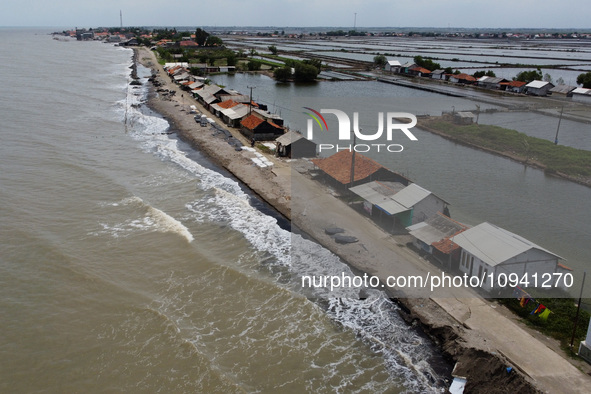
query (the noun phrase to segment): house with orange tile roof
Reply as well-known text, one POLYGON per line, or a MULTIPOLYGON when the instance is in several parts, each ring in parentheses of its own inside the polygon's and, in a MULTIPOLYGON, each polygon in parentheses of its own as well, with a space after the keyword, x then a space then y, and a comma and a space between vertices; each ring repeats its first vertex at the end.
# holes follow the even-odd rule
POLYGON ((408 73, 411 75, 422 76, 429 77, 431 73, 431 71, 425 68, 416 65, 414 66, 409 68, 408 73))
POLYGON ((242 134, 250 140, 263 141, 272 141, 284 134, 285 130, 283 127, 276 124, 271 120, 266 120, 252 113, 240 122, 240 130, 242 134))
POLYGON ((178 42, 178 46, 184 49, 195 49, 199 48, 199 44, 197 42, 190 40, 183 40, 178 42))
POLYGON ((375 180, 386 181, 400 182, 404 185, 408 185, 410 180, 405 177, 390 170, 384 167, 375 161, 359 153, 355 153, 354 179, 351 183, 351 174, 353 155, 349 150, 342 150, 326 158, 319 158, 311 160, 319 170, 321 170, 326 181, 339 189, 343 189, 375 180))
POLYGON ((459 73, 461 74, 454 74, 450 76, 449 81, 455 83, 469 84, 473 84, 476 83, 476 78, 470 75, 463 73, 459 73))
POLYGON ((526 82, 518 81, 511 81, 507 82, 504 82, 500 83, 501 89, 502 90, 508 91, 516 93, 523 93, 524 88, 526 84, 526 82))

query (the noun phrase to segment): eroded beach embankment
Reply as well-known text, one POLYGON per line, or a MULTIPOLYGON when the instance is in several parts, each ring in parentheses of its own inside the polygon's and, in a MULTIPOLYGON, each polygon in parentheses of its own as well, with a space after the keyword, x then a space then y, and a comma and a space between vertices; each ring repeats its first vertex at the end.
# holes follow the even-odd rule
MULTIPOLYGON (((163 70, 155 61, 152 53, 136 49, 134 59, 161 75, 160 79, 167 89, 178 91, 173 97, 165 97, 158 95, 152 86, 147 104, 173 124, 178 136, 192 147, 206 154, 212 161, 228 170, 254 192, 289 219, 292 219, 291 202, 291 185, 289 164, 278 162, 274 169, 257 167, 224 139, 212 132, 209 127, 201 129, 186 110, 189 105, 196 105, 200 110, 205 111, 193 99, 185 97, 180 89, 163 75, 163 70)), ((403 315, 410 324, 419 323, 427 334, 438 344, 449 359, 458 363, 455 374, 467 378, 466 392, 492 393, 497 392, 509 392, 534 393, 539 392, 530 378, 521 372, 515 364, 490 348, 486 343, 486 339, 480 337, 456 320, 431 299, 416 299, 398 298, 399 303, 404 311, 403 315), (506 366, 517 367, 511 373, 507 373, 506 366)), ((323 246, 335 253, 356 269, 366 272, 367 267, 347 258, 347 254, 342 252, 335 243, 325 242, 319 232, 324 230, 310 224, 309 218, 297 216, 296 224, 323 246)), ((318 183, 316 193, 326 193, 324 187, 318 183)), ((234 138, 241 139, 240 135, 234 131, 234 138)))

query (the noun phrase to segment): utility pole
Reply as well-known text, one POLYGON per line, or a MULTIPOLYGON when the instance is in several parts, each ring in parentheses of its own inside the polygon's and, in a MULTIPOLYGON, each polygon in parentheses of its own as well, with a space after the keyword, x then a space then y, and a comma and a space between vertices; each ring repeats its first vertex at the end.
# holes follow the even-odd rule
POLYGON ((559 144, 558 143, 558 138, 559 130, 561 122, 562 116, 563 116, 564 104, 561 109, 561 111, 557 128, 555 139, 555 145, 559 144))
MULTIPOLYGON (((350 182, 351 186, 349 187, 352 187, 354 182, 354 178, 355 160, 355 156, 356 150, 355 152, 356 140, 356 135, 354 131, 352 131, 353 135, 353 150, 352 154, 351 173, 350 182)), ((362 130, 363 129, 360 129, 360 133, 362 130)))
POLYGON ((122 10, 120 10, 120 26, 121 30, 123 28, 122 17, 122 10))
POLYGON ((246 87, 250 89, 250 93, 249 110, 249 115, 251 114, 252 110, 252 90, 256 88, 256 86, 248 86, 246 87))
POLYGON ((575 337, 578 320, 580 308, 582 300, 582 297, 584 286, 586 274, 586 271, 584 271, 579 299, 578 301, 577 310, 575 318, 573 330, 571 338, 570 347, 572 352, 572 350, 575 337))
POLYGON ((356 17, 357 13, 354 13, 354 26, 353 31, 356 31, 356 17))

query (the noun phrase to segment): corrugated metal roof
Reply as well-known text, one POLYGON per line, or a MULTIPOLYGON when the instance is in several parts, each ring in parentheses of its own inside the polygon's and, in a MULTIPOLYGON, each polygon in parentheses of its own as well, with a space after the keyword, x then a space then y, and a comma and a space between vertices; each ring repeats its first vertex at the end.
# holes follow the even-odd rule
POLYGON ((275 141, 285 146, 289 145, 301 139, 305 139, 305 137, 299 133, 298 133, 294 131, 290 131, 277 138, 275 141))
POLYGON ((531 88, 541 88, 549 84, 551 84, 550 83, 546 81, 534 80, 526 85, 526 87, 531 88))
MULTIPOLYGON (((423 222, 407 227, 410 234, 425 243, 437 247, 435 244, 439 242, 443 242, 447 238, 460 232, 465 230, 469 227, 440 213, 439 213, 423 222)), ((447 249, 453 249, 449 244, 447 249)))
POLYGON ((560 259, 561 257, 520 236, 487 222, 484 222, 453 237, 452 240, 461 247, 468 252, 491 266, 496 266, 531 249, 538 249, 560 259))
POLYGON ((249 109, 249 107, 242 104, 241 104, 225 109, 221 110, 222 114, 233 120, 242 118, 248 115, 249 109))
POLYGON ((572 86, 563 84, 559 85, 558 85, 551 89, 550 88, 550 92, 555 93, 567 94, 576 89, 576 86, 572 86))
POLYGON ((432 193, 416 184, 412 183, 392 197, 396 202, 408 208, 412 207, 432 193))
POLYGON ((575 88, 572 93, 575 94, 587 95, 591 95, 591 89, 583 88, 575 88))
POLYGON ((498 84, 506 81, 506 79, 499 77, 487 77, 487 79, 485 80, 479 80, 479 82, 483 82, 487 84, 498 84))
POLYGON ((403 184, 396 182, 383 182, 373 181, 348 189, 367 201, 375 205, 380 205, 390 200, 392 196, 404 188, 403 184))
POLYGON ((412 207, 432 193, 415 184, 411 184, 405 187, 400 183, 394 182, 380 182, 374 181, 348 189, 384 211, 390 215, 394 215, 412 209, 412 207))

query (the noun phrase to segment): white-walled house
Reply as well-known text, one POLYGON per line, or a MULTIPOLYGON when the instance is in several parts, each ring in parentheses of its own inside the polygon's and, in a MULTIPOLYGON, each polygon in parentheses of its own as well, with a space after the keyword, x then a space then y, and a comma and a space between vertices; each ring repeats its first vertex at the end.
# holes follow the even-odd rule
POLYGON ((385 71, 391 71, 389 72, 399 73, 400 71, 401 66, 402 66, 400 62, 396 60, 389 60, 384 67, 385 71))
POLYGON ((556 86, 551 83, 546 81, 535 80, 525 85, 525 90, 528 95, 543 96, 547 96, 550 90, 556 86))
MULTIPOLYGON (((516 274, 519 279, 528 279, 531 284, 519 283, 519 287, 535 287, 542 288, 543 283, 554 285, 556 280, 555 272, 564 274, 571 270, 558 263, 561 257, 520 236, 487 222, 484 222, 453 237, 452 241, 461 247, 459 270, 463 273, 485 279, 481 288, 487 291, 500 290, 505 278, 509 279, 510 274, 516 274), (545 280, 551 278, 550 282, 545 280)), ((557 287, 566 289, 563 279, 557 287)))

